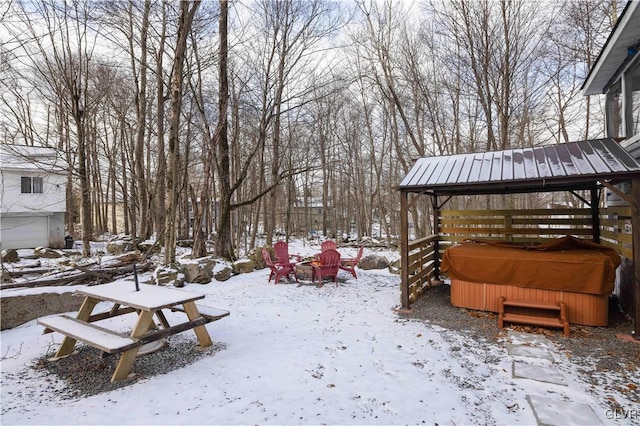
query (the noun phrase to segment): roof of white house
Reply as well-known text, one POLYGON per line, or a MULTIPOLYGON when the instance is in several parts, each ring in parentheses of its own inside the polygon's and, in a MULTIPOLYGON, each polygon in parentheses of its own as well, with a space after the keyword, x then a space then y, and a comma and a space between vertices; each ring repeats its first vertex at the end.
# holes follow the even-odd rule
POLYGON ((65 173, 67 168, 67 164, 62 152, 54 148, 34 146, 4 144, 0 144, 0 169, 6 170, 29 171, 45 171, 49 173, 65 173))
POLYGON ((614 82, 620 70, 633 56, 638 54, 637 50, 640 39, 640 1, 628 1, 616 24, 589 73, 585 82, 582 87, 584 96, 605 93, 609 85, 614 82))
MULTIPOLYGON (((306 206, 305 205, 305 200, 302 198, 296 198, 294 202, 294 207, 301 208, 307 207, 308 208, 318 208, 323 207, 323 201, 322 197, 307 197, 306 206)), ((327 207, 331 207, 331 199, 329 198, 327 207)))

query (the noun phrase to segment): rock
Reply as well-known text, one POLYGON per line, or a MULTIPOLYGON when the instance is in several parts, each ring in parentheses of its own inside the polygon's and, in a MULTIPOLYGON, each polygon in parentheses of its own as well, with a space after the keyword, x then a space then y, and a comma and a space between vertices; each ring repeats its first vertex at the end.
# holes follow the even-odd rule
POLYGON ((40 257, 45 258, 53 259, 62 257, 61 253, 53 249, 45 247, 38 247, 34 249, 34 254, 40 257))
POLYGON ((4 267, 4 265, 0 266, 0 283, 12 283, 13 281, 9 273, 4 267))
POLYGON ((168 286, 172 285, 176 287, 183 287, 185 280, 185 276, 177 267, 173 266, 160 266, 153 272, 153 280, 156 285, 163 286, 168 286))
POLYGON ((385 257, 380 255, 373 254, 362 257, 358 264, 358 267, 364 270, 377 269, 383 269, 389 267, 389 260, 385 257))
POLYGON ((232 276, 233 270, 232 268, 228 266, 224 266, 224 267, 220 269, 215 272, 214 277, 217 281, 227 281, 232 276))
POLYGON ((213 270, 216 264, 215 260, 209 257, 204 257, 202 258, 194 259, 181 264, 180 266, 186 277, 186 282, 205 284, 211 282, 213 275, 213 270))
POLYGON ((247 273, 251 272, 256 269, 256 264, 253 260, 249 259, 243 259, 237 261, 233 263, 232 267, 235 274, 247 273))
POLYGON ((192 239, 188 239, 184 240, 180 240, 176 241, 176 246, 184 248, 192 248, 194 243, 192 239))
POLYGON ((4 263, 12 263, 17 262, 20 260, 20 256, 18 254, 17 250, 13 249, 6 249, 8 250, 3 250, 1 256, 1 261, 4 263))
POLYGON ((126 252, 133 251, 134 249, 134 243, 131 241, 118 240, 116 241, 112 241, 107 244, 106 249, 108 253, 116 255, 122 254, 126 252))
POLYGON ((257 247, 246 256, 255 263, 255 269, 263 269, 267 266, 262 258, 262 250, 265 249, 271 254, 272 260, 275 256, 275 253, 272 247, 257 247))
POLYGON ((142 242, 138 244, 138 248, 141 252, 146 254, 148 252, 152 254, 159 254, 161 251, 161 245, 159 244, 155 244, 146 242, 142 242))
POLYGON ((399 259, 395 261, 390 263, 388 267, 390 273, 394 274, 399 275, 401 270, 401 260, 399 259))
POLYGON ((125 252, 124 243, 120 241, 116 241, 118 242, 110 242, 108 243, 106 248, 109 253, 116 255, 122 254, 125 252))

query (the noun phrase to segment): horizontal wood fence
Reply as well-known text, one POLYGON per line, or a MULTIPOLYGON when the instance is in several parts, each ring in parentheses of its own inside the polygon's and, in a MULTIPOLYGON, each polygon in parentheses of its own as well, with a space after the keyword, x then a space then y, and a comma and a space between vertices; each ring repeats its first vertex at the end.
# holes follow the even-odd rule
POLYGON ((532 242, 558 238, 568 234, 580 237, 589 236, 593 234, 590 209, 541 209, 537 210, 445 210, 440 212, 439 221, 439 231, 440 239, 452 243, 459 242, 468 239, 491 239, 521 242, 532 242))
POLYGON ((612 207, 600 209, 600 232, 601 244, 614 248, 621 255, 629 259, 633 259, 633 239, 631 221, 632 210, 630 206, 624 207, 612 207))
POLYGON ((409 242, 408 249, 408 276, 409 300, 412 302, 418 299, 423 291, 430 286, 435 274, 435 263, 440 258, 435 256, 438 251, 438 238, 436 234, 430 236, 409 242))
MULTIPOLYGON (((593 233, 590 209, 539 209, 535 210, 441 210, 438 219, 439 227, 438 234, 411 241, 408 246, 409 300, 413 303, 434 280, 444 251, 447 247, 467 239, 490 239, 520 242, 542 242, 568 235, 591 239, 593 233)), ((633 259, 631 219, 631 206, 603 208, 599 210, 601 244, 614 248, 622 256, 633 259)))
MULTIPOLYGON (((493 239, 520 242, 542 242, 568 235, 591 239, 593 233, 590 209, 541 209, 539 210, 469 210, 465 211, 453 210, 440 211, 439 220, 439 236, 441 252, 449 245, 468 239, 493 239)), ((603 208, 599 210, 601 244, 614 248, 620 254, 628 258, 632 257, 631 206, 603 208)))

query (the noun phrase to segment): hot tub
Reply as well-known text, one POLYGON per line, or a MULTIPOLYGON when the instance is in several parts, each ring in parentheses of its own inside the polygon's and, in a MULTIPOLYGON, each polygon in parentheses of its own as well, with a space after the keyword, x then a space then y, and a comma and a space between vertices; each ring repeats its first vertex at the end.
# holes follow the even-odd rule
POLYGON ((503 296, 508 300, 518 300, 530 302, 551 302, 564 301, 567 307, 567 315, 569 323, 597 326, 606 326, 608 322, 608 298, 615 285, 615 271, 620 263, 619 255, 612 249, 587 241, 568 236, 551 242, 532 246, 500 241, 474 240, 453 246, 445 251, 441 271, 451 279, 451 303, 455 306, 478 310, 498 312, 499 298, 503 296))

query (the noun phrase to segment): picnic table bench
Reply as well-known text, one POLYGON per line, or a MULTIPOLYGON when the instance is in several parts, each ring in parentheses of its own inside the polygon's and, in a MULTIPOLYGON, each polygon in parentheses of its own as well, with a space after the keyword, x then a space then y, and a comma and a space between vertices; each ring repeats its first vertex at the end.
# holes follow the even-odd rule
POLYGON ((121 352, 138 344, 139 339, 129 337, 108 329, 64 315, 56 315, 37 319, 38 323, 51 331, 55 331, 60 333, 110 354, 121 352))
POLYGON ((212 342, 204 325, 230 315, 229 311, 196 304, 194 300, 203 299, 204 295, 171 288, 145 285, 140 289, 132 290, 128 283, 119 282, 80 289, 76 292, 86 296, 76 318, 65 315, 58 315, 39 318, 38 323, 45 327, 44 333, 54 331, 64 334, 64 339, 54 357, 59 358, 70 355, 77 340, 100 350, 105 354, 122 354, 111 380, 113 382, 127 378, 131 367, 140 347, 146 344, 186 330, 193 329, 201 347, 211 346, 212 342), (94 322, 134 312, 138 315, 136 324, 130 336, 94 324, 94 322), (169 309, 174 312, 184 312, 189 320, 170 326, 162 310, 169 309), (110 311, 91 315, 93 310, 99 301, 110 301, 116 303, 110 311), (154 315, 158 317, 163 328, 156 327, 152 320, 154 315))
MULTIPOLYGON (((44 333, 55 331, 100 350, 107 354, 113 354, 122 352, 137 346, 141 346, 166 337, 231 315, 229 311, 196 304, 201 315, 201 318, 174 326, 170 326, 167 321, 163 323, 164 328, 151 334, 146 334, 140 338, 133 338, 91 323, 100 319, 109 318, 113 316, 105 316, 108 312, 92 316, 88 321, 82 321, 66 315, 57 315, 39 318, 38 323, 46 328, 44 333)), ((183 308, 175 307, 171 311, 185 312, 183 308)), ((117 314, 122 315, 125 309, 121 309, 117 314)), ((135 312, 135 310, 126 309, 127 313, 135 312)), ((157 310, 156 315, 162 312, 157 310)))

